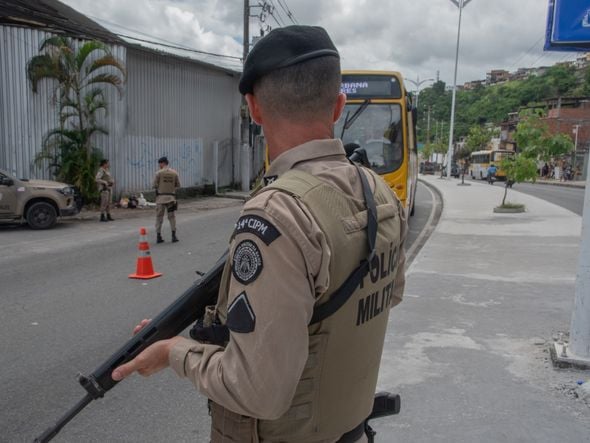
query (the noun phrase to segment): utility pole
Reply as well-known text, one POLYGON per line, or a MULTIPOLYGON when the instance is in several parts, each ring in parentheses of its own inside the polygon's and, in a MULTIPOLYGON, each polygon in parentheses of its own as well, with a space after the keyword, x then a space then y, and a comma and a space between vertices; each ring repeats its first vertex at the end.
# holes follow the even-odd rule
POLYGON ((572 161, 572 170, 574 171, 574 175, 573 179, 575 180, 575 168, 577 157, 577 153, 578 135, 580 124, 576 124, 573 131, 575 134, 575 143, 573 156, 572 161))
POLYGON ((451 179, 451 166, 453 155, 453 143, 454 123, 455 115, 457 74, 458 66, 459 50, 460 36, 462 12, 463 8, 472 0, 449 0, 459 8, 459 16, 455 60, 454 77, 452 95, 451 118, 449 132, 449 138, 447 158, 447 177, 451 179))
POLYGON ((430 128, 431 122, 430 118, 431 114, 431 106, 428 106, 427 119, 427 129, 426 144, 429 145, 430 145, 430 128))
MULTIPOLYGON (((588 161, 586 179, 586 184, 584 201, 582 223, 582 234, 576 280, 574 306, 570 329, 570 341, 569 358, 573 359, 574 363, 586 368, 590 368, 590 161, 588 161)), ((580 125, 578 123, 575 127, 575 146, 577 150, 578 133, 580 125)), ((576 154, 574 150, 574 159, 576 154)))
MULTIPOLYGON (((242 98, 240 110, 241 126, 240 146, 241 150, 240 160, 241 158, 241 183, 242 191, 250 191, 250 164, 251 150, 249 144, 250 139, 249 128, 249 114, 247 104, 244 96, 242 98)), ((243 23, 243 64, 245 62, 249 52, 249 31, 250 9, 249 0, 244 0, 243 23)))

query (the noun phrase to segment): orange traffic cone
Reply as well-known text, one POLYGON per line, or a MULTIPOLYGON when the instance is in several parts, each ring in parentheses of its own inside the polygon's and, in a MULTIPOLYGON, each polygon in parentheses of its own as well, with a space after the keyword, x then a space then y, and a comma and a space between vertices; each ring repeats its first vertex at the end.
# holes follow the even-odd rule
POLYGON ((136 270, 136 274, 130 274, 128 278, 145 279, 149 279, 161 276, 163 274, 154 272, 154 270, 150 253, 149 246, 147 239, 147 229, 142 227, 140 231, 139 247, 138 245, 139 253, 137 259, 136 270))

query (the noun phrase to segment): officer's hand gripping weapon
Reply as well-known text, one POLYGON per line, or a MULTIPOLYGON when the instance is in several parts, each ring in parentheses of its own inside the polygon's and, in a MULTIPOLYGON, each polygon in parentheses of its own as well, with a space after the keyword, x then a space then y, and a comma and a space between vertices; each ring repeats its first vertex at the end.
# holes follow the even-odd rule
POLYGON ((203 316, 206 306, 215 304, 220 284, 222 272, 228 255, 227 250, 213 267, 188 289, 175 301, 165 309, 147 325, 100 366, 89 376, 78 375, 78 381, 87 392, 86 396, 81 400, 52 426, 35 439, 35 443, 43 443, 48 442, 55 437, 60 430, 92 401, 100 398, 118 383, 110 377, 115 368, 133 359, 146 348, 157 341, 167 339, 177 335, 190 325, 203 316))

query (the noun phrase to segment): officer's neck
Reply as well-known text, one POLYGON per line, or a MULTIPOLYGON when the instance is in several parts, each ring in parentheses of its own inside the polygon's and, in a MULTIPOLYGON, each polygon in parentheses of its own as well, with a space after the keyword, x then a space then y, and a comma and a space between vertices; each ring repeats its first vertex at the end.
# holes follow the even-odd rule
POLYGON ((303 122, 299 123, 282 121, 283 122, 275 122, 271 125, 264 126, 264 133, 268 143, 269 149, 269 157, 271 161, 283 153, 297 146, 313 140, 333 139, 333 124, 326 122, 317 121, 311 122, 303 122))

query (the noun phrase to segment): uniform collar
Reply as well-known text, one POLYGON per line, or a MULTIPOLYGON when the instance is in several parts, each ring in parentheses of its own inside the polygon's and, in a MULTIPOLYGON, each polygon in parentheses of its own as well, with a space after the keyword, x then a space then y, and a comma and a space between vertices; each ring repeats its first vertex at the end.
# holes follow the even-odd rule
POLYGON ((284 173, 293 168, 296 164, 301 162, 317 160, 322 158, 340 155, 344 158, 346 154, 340 139, 323 139, 321 140, 313 140, 297 146, 288 150, 277 157, 271 164, 264 177, 266 184, 270 183, 284 173))

